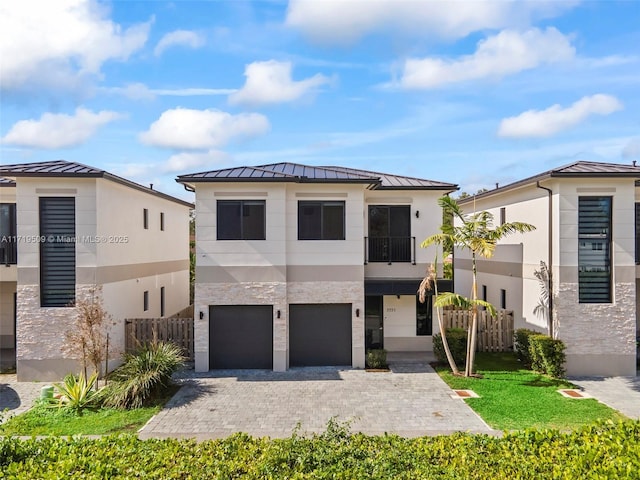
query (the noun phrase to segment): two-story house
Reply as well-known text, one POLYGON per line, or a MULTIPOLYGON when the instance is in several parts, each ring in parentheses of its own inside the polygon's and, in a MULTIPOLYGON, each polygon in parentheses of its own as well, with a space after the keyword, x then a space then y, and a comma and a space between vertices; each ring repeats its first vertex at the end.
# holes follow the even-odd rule
MULTIPOLYGON (((640 277, 640 207, 640 166, 579 161, 461 200, 459 204, 466 213, 486 210, 494 215, 495 222, 516 221, 531 223, 538 228, 533 232, 509 236, 500 242, 492 259, 478 261, 478 290, 481 297, 497 306, 515 311, 515 328, 524 327, 541 331, 563 340, 567 347, 567 373, 575 375, 636 375, 636 352, 638 281, 640 277), (550 280, 542 274, 541 261, 548 267, 550 280), (545 302, 545 290, 552 293, 545 302)), ((459 251, 455 258, 455 292, 468 295, 471 288, 471 261, 467 252, 459 251)))
POLYGON ((63 354, 64 333, 74 327, 76 300, 98 294, 113 323, 110 327, 110 358, 116 363, 124 349, 125 318, 167 317, 189 306, 189 214, 192 204, 93 167, 63 160, 0 166, 0 238, 0 308, 0 339, 4 363, 16 363, 18 380, 44 380, 61 379, 66 373, 78 372, 78 360, 63 354))
POLYGON ((287 163, 233 168, 182 175, 176 179, 196 195, 195 365, 197 371, 221 368, 264 368, 282 371, 292 366, 327 365, 365 366, 365 349, 383 347, 390 351, 426 351, 431 349, 432 303, 418 304, 416 296, 417 288, 435 254, 434 248, 420 249, 419 244, 426 237, 438 231, 443 216, 437 202, 439 197, 457 189, 453 184, 339 167, 318 167, 287 163))

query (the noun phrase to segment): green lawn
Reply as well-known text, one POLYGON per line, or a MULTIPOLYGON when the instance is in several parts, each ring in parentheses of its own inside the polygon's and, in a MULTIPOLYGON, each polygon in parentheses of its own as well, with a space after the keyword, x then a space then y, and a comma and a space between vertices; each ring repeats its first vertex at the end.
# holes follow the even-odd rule
POLYGON ((22 436, 43 435, 97 435, 121 433, 134 433, 144 425, 176 392, 178 388, 174 386, 166 396, 156 401, 150 406, 131 410, 103 408, 94 411, 85 409, 81 414, 76 414, 56 408, 37 406, 22 414, 13 417, 0 426, 0 435, 18 435, 22 436))
POLYGON ((561 388, 576 388, 569 382, 550 378, 522 368, 515 355, 511 353, 477 353, 476 370, 484 378, 469 378, 454 376, 447 367, 437 367, 438 373, 452 389, 471 389, 482 398, 464 400, 493 428, 503 430, 518 430, 531 427, 569 430, 599 420, 618 420, 626 417, 594 399, 576 400, 563 397, 556 391, 561 388))

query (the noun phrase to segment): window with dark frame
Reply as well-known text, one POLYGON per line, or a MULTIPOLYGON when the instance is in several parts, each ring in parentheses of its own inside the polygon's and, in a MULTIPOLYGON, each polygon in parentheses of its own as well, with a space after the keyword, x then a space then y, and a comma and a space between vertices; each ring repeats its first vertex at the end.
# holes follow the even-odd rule
POLYGON ((612 207, 612 196, 580 196, 578 204, 578 275, 579 303, 611 303, 612 299, 611 277, 612 207))
POLYGON ((431 295, 427 295, 424 303, 421 303, 418 296, 416 296, 416 336, 428 336, 432 335, 432 310, 433 304, 432 302, 433 298, 431 295))
POLYGON ((164 212, 160 212, 160 230, 163 231, 165 230, 164 219, 165 221, 164 212))
POLYGON ((76 271, 76 248, 75 237, 76 233, 75 216, 75 197, 39 197, 39 206, 40 237, 44 241, 40 242, 40 303, 42 307, 68 307, 75 305, 76 271))
POLYGON ((0 203, 0 263, 4 265, 17 264, 17 232, 16 209, 16 203, 0 203))
POLYGON ((636 265, 640 265, 640 203, 635 203, 635 261, 636 265))
POLYGON ((149 221, 148 210, 149 209, 145 208, 143 210, 143 227, 144 229, 148 229, 149 227, 149 221))
POLYGON ((266 240, 266 202, 263 200, 218 200, 216 204, 217 214, 217 240, 266 240))
POLYGON ((501 289, 501 309, 506 309, 506 291, 505 289, 501 289))
POLYGON ((487 287, 486 285, 482 285, 482 300, 486 302, 487 300, 487 287))
POLYGON ((345 201, 298 201, 298 240, 345 240, 345 201))
POLYGON ((506 207, 501 207, 500 210, 500 225, 504 225, 506 222, 506 207))
POLYGON ((163 286, 161 287, 160 288, 160 316, 163 317, 165 316, 165 287, 163 286))
POLYGON ((148 311, 149 309, 149 291, 144 291, 143 296, 143 309, 144 311, 148 311))

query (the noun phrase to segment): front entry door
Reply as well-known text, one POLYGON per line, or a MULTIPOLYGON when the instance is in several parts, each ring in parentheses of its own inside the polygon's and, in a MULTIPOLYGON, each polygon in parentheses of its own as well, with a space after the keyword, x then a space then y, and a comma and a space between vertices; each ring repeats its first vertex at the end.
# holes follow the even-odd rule
POLYGON ((365 296, 365 350, 374 349, 380 349, 384 348, 383 337, 384 339, 383 322, 383 296, 365 296))

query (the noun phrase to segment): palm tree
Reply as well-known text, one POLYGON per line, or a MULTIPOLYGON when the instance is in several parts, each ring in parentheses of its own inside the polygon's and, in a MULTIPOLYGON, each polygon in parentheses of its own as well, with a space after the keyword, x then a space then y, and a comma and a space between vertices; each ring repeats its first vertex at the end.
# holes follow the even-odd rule
POLYGON ((535 230, 535 226, 521 222, 510 222, 497 226, 493 226, 493 215, 485 211, 469 214, 465 214, 451 197, 445 196, 439 199, 439 204, 445 214, 453 217, 454 222, 444 222, 441 227, 441 233, 435 234, 422 241, 421 247, 425 248, 434 244, 444 245, 448 243, 471 252, 472 268, 472 285, 471 298, 449 292, 438 295, 434 303, 435 307, 453 306, 463 309, 472 311, 472 321, 468 327, 467 359, 465 369, 465 376, 471 376, 473 372, 477 339, 477 324, 479 307, 485 307, 492 316, 496 316, 496 309, 492 304, 478 299, 477 284, 477 268, 476 257, 491 258, 499 240, 513 233, 523 233, 535 230))

